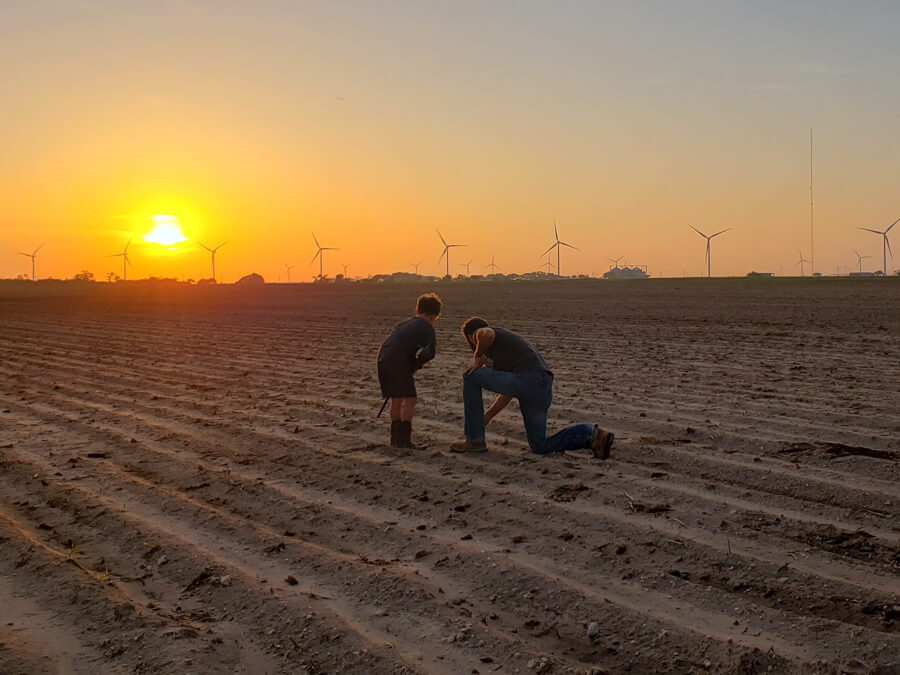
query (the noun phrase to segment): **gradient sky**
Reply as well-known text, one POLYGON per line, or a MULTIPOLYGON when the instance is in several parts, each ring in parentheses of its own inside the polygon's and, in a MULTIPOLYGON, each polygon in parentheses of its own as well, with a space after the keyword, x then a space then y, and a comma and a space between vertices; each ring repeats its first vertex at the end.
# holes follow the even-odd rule
POLYGON ((421 273, 436 274, 441 247, 435 227, 450 241, 470 245, 453 251, 454 274, 471 257, 473 274, 494 256, 503 272, 537 270, 558 221, 562 239, 582 249, 563 252, 563 273, 602 273, 617 256, 664 276, 705 274, 704 242, 688 225, 707 231, 735 228, 713 241, 712 275, 742 275, 751 270, 793 274, 800 249, 809 257, 809 129, 815 128, 816 270, 828 274, 857 265, 853 249, 867 256, 866 269, 881 269, 881 239, 856 227, 884 228, 900 215, 900 49, 895 45, 900 6, 895 2, 561 1, 435 1, 163 0, 143 3, 114 0, 0 0, 0 277, 30 272, 30 260, 16 254, 39 246, 38 276, 69 277, 86 268, 100 278, 122 266, 111 257, 133 235, 134 276, 209 277, 209 255, 196 244, 232 242, 218 254, 218 273, 227 282, 255 270, 271 281, 286 279, 283 264, 295 265, 293 280, 312 278, 313 229, 323 245, 342 248, 326 257, 326 274, 341 272, 338 262, 350 263, 350 275, 395 271, 422 260, 421 273), (172 251, 141 241, 153 213, 176 214, 189 240, 172 251))

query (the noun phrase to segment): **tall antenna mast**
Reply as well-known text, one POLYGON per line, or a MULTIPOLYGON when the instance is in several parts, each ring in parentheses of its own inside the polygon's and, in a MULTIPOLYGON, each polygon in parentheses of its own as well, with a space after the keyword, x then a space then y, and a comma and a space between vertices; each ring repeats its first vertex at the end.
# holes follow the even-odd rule
POLYGON ((810 226, 811 248, 811 257, 810 261, 811 267, 811 274, 814 274, 814 251, 813 208, 813 130, 811 127, 810 132, 810 226))

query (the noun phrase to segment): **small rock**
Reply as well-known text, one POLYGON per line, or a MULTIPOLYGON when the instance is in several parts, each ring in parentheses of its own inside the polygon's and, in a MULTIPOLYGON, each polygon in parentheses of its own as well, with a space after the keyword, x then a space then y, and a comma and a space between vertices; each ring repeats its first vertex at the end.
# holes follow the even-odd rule
POLYGON ((157 566, 161 566, 165 564, 168 560, 167 555, 163 555, 158 558, 157 562, 157 566))
POLYGON ((593 621, 587 624, 587 634, 589 638, 593 638, 600 634, 600 627, 598 623, 593 621))
POLYGON ((383 617, 388 615, 388 611, 383 608, 380 608, 376 610, 375 615, 379 617, 383 617))

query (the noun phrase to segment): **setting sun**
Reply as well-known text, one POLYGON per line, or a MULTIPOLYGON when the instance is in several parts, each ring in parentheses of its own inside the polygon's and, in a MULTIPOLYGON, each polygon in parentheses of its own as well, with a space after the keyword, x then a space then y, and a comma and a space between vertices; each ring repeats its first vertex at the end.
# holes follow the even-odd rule
POLYGON ((154 226, 143 238, 146 242, 161 244, 159 245, 170 246, 187 240, 183 232, 178 218, 173 215, 159 214, 151 216, 154 226))

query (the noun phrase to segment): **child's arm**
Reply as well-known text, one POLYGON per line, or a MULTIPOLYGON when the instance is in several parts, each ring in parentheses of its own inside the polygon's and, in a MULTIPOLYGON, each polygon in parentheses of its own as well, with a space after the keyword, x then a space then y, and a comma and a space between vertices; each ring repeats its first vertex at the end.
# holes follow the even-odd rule
POLYGON ((423 367, 428 362, 434 358, 436 354, 436 346, 433 342, 418 349, 415 358, 415 369, 417 370, 423 367))

